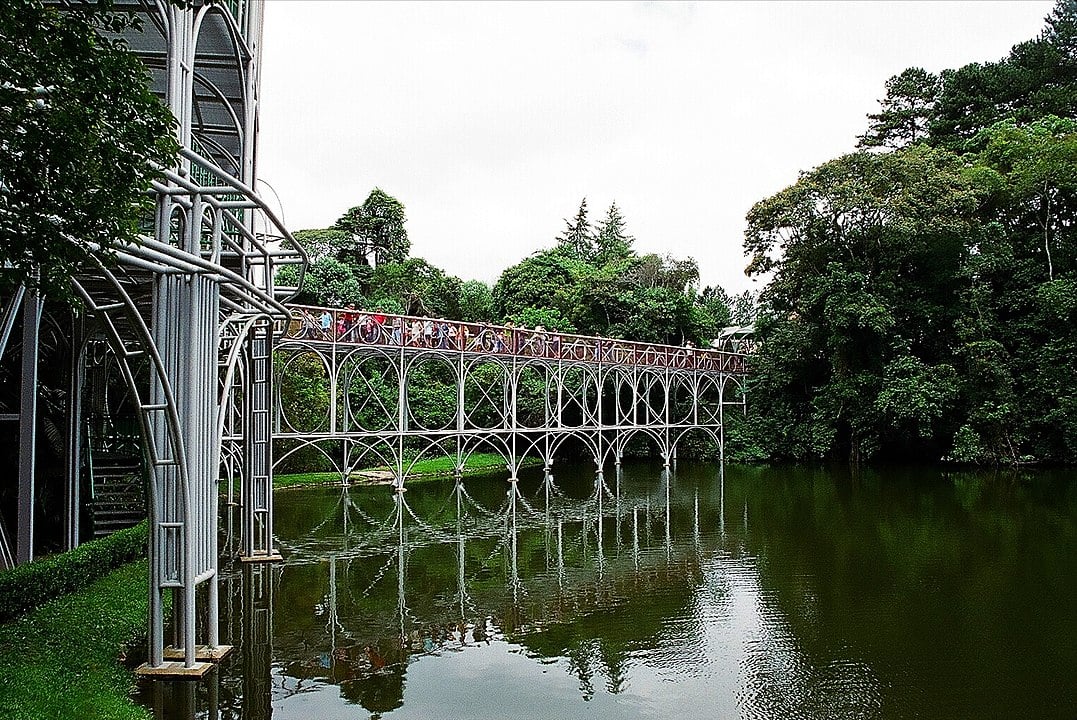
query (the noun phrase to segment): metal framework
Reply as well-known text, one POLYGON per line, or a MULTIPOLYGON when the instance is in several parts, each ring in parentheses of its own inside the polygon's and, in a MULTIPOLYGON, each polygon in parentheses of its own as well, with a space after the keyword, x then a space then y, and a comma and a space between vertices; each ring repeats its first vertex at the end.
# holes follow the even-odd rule
MULTIPOLYGON (((272 448, 269 420, 272 340, 289 316, 283 302, 295 288, 274 288, 274 273, 283 264, 305 264, 305 254, 254 189, 262 3, 243 0, 178 2, 117 2, 115 9, 142 15, 141 29, 124 37, 149 68, 151 86, 176 117, 180 153, 175 167, 162 168, 152 190, 156 208, 141 241, 118 248, 117 263, 104 264, 73 282, 85 310, 72 351, 71 394, 68 403, 67 547, 79 544, 79 527, 83 377, 97 364, 107 364, 128 389, 127 408, 136 416, 143 448, 150 535, 150 616, 148 661, 140 673, 200 677, 225 651, 218 638, 218 501, 222 468, 229 486, 238 479, 243 513, 243 555, 250 560, 273 560, 269 482, 272 448), (171 645, 167 647, 163 594, 172 593, 171 645)), ((26 562, 33 557, 37 347, 43 300, 20 290, 5 303, 0 346, 1 357, 20 311, 23 318, 21 408, 2 417, 20 422, 17 553, 3 552, 4 560, 26 562)))
POLYGON ((398 489, 420 458, 452 456, 456 474, 462 473, 468 457, 477 450, 501 454, 513 482, 525 458, 538 458, 549 475, 555 457, 569 439, 584 445, 601 477, 608 460, 618 466, 630 441, 641 435, 654 444, 666 467, 675 461, 677 447, 690 432, 699 431, 713 440, 720 458, 724 452, 724 407, 744 404, 745 355, 736 352, 658 345, 510 327, 292 305, 293 319, 277 347, 277 384, 284 388, 295 365, 304 364, 304 373, 318 375, 328 400, 320 417, 311 421, 309 407, 297 407, 281 392, 275 410, 274 440, 282 447, 277 464, 304 450, 322 454, 343 480, 363 467, 389 466, 398 489), (429 397, 432 384, 456 389, 451 402, 429 397))

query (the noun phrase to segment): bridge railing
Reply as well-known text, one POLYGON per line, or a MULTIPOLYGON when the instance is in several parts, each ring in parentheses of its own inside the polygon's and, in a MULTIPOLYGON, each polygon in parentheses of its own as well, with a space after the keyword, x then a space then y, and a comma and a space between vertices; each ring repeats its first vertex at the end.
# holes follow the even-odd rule
POLYGON ((433 349, 499 356, 511 356, 609 364, 697 370, 734 374, 746 374, 745 356, 739 353, 687 346, 672 346, 501 325, 454 321, 435 318, 400 315, 360 310, 291 305, 292 315, 284 338, 331 344, 433 349))

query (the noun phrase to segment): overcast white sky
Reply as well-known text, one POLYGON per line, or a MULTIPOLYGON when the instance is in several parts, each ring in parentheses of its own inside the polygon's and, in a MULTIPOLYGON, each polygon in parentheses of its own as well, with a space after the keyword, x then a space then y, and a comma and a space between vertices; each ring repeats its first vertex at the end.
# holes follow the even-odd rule
POLYGON ((1003 57, 1013 44, 1037 36, 1054 2, 586 3, 579 2, 429 3, 271 1, 265 10, 259 172, 278 192, 290 230, 328 226, 377 186, 405 203, 413 253, 463 278, 494 282, 502 270, 538 249, 551 246, 584 195, 596 221, 616 199, 641 252, 666 252, 698 259, 703 284, 718 284, 734 291, 753 286, 743 275, 743 217, 754 203, 796 181, 797 174, 852 149, 883 92, 885 79, 914 64, 932 71, 1003 57))

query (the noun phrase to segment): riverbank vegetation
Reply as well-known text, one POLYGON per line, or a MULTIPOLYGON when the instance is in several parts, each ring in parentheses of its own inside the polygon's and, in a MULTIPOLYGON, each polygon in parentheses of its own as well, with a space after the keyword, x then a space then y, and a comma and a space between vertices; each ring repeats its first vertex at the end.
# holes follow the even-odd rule
MULTIPOLYGON (((334 472, 276 473, 273 478, 273 489, 279 489, 317 485, 340 484, 340 473, 334 472)), ((455 457, 442 457, 416 461, 411 467, 407 475, 409 484, 416 479, 453 474, 455 467, 455 457)), ((501 456, 490 453, 474 453, 465 460, 462 475, 482 474, 506 470, 505 461, 501 456)), ((526 466, 536 466, 540 462, 533 458, 526 458, 522 464, 526 466)), ((386 465, 368 469, 374 472, 391 470, 386 465)), ((365 481, 360 477, 357 479, 360 484, 365 481)))
POLYGON ((755 205, 749 213, 745 247, 750 258, 749 275, 770 279, 760 297, 746 449, 763 458, 816 458, 946 460, 972 464, 1077 463, 1077 386, 1073 382, 1077 344, 1077 80, 1077 2, 1060 0, 1039 38, 1017 45, 999 62, 974 63, 936 75, 913 67, 888 80, 879 113, 872 115, 857 150, 802 174, 795 184, 755 205))
POLYGON ((127 647, 145 635, 147 615, 147 560, 123 565, 79 590, 54 598, 19 619, 0 625, 0 718, 97 718, 103 720, 149 719, 151 713, 131 700, 132 675, 118 660, 127 647))
POLYGON ((87 542, 71 551, 50 556, 0 572, 0 622, 7 622, 24 614, 52 599, 78 590, 113 570, 145 556, 148 536, 148 524, 144 522, 136 526, 122 530, 106 537, 87 542))
POLYGON ((118 661, 126 646, 144 637, 148 607, 147 568, 146 556, 147 527, 146 523, 86 543, 73 550, 0 572, 0 718, 147 718, 148 713, 129 698, 133 677, 118 661))

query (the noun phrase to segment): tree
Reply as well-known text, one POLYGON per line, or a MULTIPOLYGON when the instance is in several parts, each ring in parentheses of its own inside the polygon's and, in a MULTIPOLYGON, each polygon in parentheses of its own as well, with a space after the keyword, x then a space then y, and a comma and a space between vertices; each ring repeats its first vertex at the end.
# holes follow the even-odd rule
POLYGON ((989 191, 982 204, 987 232, 970 255, 966 271, 968 286, 957 328, 965 410, 954 455, 964 460, 1014 463, 1032 459, 1074 462, 1077 458, 1077 390, 1073 385, 1070 359, 1077 351, 1077 135, 1077 122, 1048 116, 1026 125, 1004 120, 983 132, 976 143, 984 148, 973 159, 973 171, 989 191))
POLYGON ((420 258, 409 258, 404 261, 380 265, 374 270, 370 283, 369 296, 372 304, 388 310, 394 302, 404 314, 448 318, 458 318, 460 314, 461 281, 420 258))
MULTIPOLYGON (((328 307, 342 307, 350 303, 360 306, 365 304, 363 289, 365 284, 357 275, 354 268, 330 256, 322 257, 310 264, 305 275, 303 286, 295 299, 296 303, 328 307)), ((294 283, 299 275, 294 266, 283 267, 277 276, 280 283, 294 283)))
POLYGON ((594 264, 599 267, 628 259, 633 255, 632 247, 635 239, 625 232, 626 223, 618 207, 614 201, 610 206, 604 219, 600 222, 595 235, 595 247, 594 264))
POLYGON ((490 322, 494 321, 493 297, 491 288, 479 280, 471 280, 462 283, 460 287, 460 298, 459 303, 461 320, 469 322, 490 322))
POLYGON ((585 262, 593 262, 596 253, 595 237, 588 219, 587 200, 583 198, 574 219, 565 219, 566 226, 557 239, 558 245, 571 258, 585 262))
POLYGON ((1071 0, 1059 0, 1046 21, 1046 27, 1039 37, 1014 46, 1008 56, 996 62, 969 64, 957 69, 944 71, 941 76, 941 88, 930 120, 930 142, 958 152, 979 151, 976 141, 981 132, 1000 121, 1012 119, 1019 124, 1026 124, 1047 116, 1072 117, 1077 106, 1077 20, 1077 4, 1071 0))
POLYGON ((1049 116, 1025 126, 1019 126, 1012 120, 1002 121, 983 133, 985 146, 980 155, 981 162, 1003 174, 995 186, 997 205, 1008 228, 1015 232, 1027 232, 1040 238, 1043 249, 1047 280, 1054 280, 1054 266, 1051 247, 1058 243, 1057 235, 1075 227, 1077 207, 1077 121, 1049 116))
POLYGON ((344 261, 341 257, 343 250, 350 245, 350 237, 345 231, 335 228, 326 229, 307 229, 296 231, 293 235, 295 239, 306 251, 311 263, 326 257, 332 257, 338 260, 344 261))
MULTIPOLYGON (((310 262, 304 277, 304 283, 295 299, 296 303, 323 306, 340 307, 348 303, 364 304, 370 281, 372 270, 369 266, 353 264, 349 253, 344 251, 350 241, 348 234, 338 228, 323 229, 305 229, 294 232, 295 239, 307 252, 310 262)), ((293 286, 299 281, 299 268, 289 264, 278 271, 275 281, 280 285, 293 286)))
POLYGON ((589 266, 575 259, 573 251, 565 246, 559 246, 555 249, 538 252, 503 271, 493 290, 494 314, 499 317, 511 317, 528 308, 545 308, 557 311, 560 316, 571 321, 577 317, 580 301, 578 279, 589 271, 589 266))
POLYGON ((732 306, 733 300, 721 286, 706 286, 696 299, 697 304, 703 314, 703 333, 710 338, 716 338, 721 330, 732 325, 732 306))
POLYGON ((373 256, 374 264, 399 263, 406 259, 410 251, 410 244, 405 227, 406 220, 404 204, 375 186, 362 205, 351 208, 334 224, 334 229, 347 233, 349 240, 341 245, 339 259, 350 264, 369 265, 373 256))
POLYGON ((0 265, 6 265, 2 283, 34 285, 51 297, 70 298, 69 277, 85 270, 120 243, 138 241, 140 224, 151 203, 146 191, 156 173, 152 164, 172 166, 177 148, 172 132, 174 118, 149 90, 147 70, 116 36, 133 23, 131 17, 109 13, 109 3, 69 4, 62 9, 35 0, 13 0, 0 5, 0 265))
POLYGON ((768 419, 761 429, 761 445, 791 456, 845 456, 857 461, 881 454, 930 453, 940 457, 948 443, 955 411, 952 334, 964 288, 963 264, 983 232, 978 212, 986 189, 953 153, 919 145, 887 154, 854 153, 829 162, 802 176, 795 185, 755 205, 749 213, 745 247, 751 257, 750 274, 773 272, 773 278, 760 296, 761 314, 756 336, 760 346, 751 396, 766 397, 768 419), (916 402, 902 414, 901 403, 916 402))
POLYGON ((698 263, 692 258, 678 259, 670 255, 647 254, 638 258, 630 272, 633 282, 641 287, 652 288, 660 287, 680 293, 686 293, 694 288, 699 279, 698 263))
POLYGON ((914 66, 886 80, 886 97, 880 101, 881 109, 879 113, 867 115, 870 121, 869 130, 859 138, 858 147, 864 148, 881 147, 896 149, 927 139, 928 127, 940 89, 940 77, 914 66))

